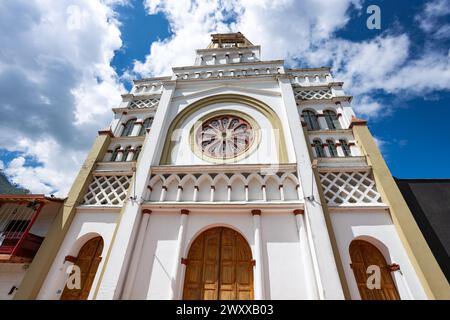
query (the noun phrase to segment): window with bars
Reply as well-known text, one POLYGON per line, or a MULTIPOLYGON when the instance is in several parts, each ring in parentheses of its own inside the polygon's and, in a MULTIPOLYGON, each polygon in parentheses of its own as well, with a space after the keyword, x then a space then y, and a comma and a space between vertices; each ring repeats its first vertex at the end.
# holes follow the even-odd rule
POLYGON ((304 110, 302 113, 304 121, 305 121, 308 130, 319 130, 320 128, 317 115, 312 111, 310 110, 304 110))
POLYGON ((129 136, 131 135, 136 121, 136 119, 131 119, 127 121, 124 127, 121 135, 122 137, 129 136))
POLYGON ((137 161, 138 158, 142 148, 142 146, 138 146, 135 151, 133 157, 132 161, 137 161))
POLYGON ((316 157, 325 157, 324 148, 323 150, 322 142, 319 140, 314 140, 313 142, 314 148, 316 155, 316 157))
POLYGON ((110 162, 111 161, 117 161, 118 155, 120 151, 120 146, 119 146, 115 148, 112 154, 110 162))
POLYGON ((351 156, 351 151, 347 141, 343 139, 339 139, 340 145, 342 149, 344 156, 348 157, 351 156))
POLYGON ((132 147, 131 146, 127 146, 124 151, 122 161, 127 161, 127 159, 131 150, 132 147))
POLYGON ((326 141, 329 153, 331 157, 338 157, 338 155, 337 151, 336 146, 333 140, 328 140, 326 141))
POLYGON ((327 110, 323 112, 328 128, 328 129, 332 130, 341 129, 341 127, 337 114, 333 111, 327 110))
POLYGON ((150 128, 153 122, 153 117, 151 117, 146 119, 145 119, 140 130, 140 131, 139 135, 141 136, 145 135, 146 131, 150 128))

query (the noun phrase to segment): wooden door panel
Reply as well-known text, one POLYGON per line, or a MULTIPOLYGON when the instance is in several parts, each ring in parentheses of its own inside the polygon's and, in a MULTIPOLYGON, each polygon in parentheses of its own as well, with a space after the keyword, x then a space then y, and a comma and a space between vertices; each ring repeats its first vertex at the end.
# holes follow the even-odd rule
POLYGON ((60 299, 63 300, 85 300, 88 298, 96 273, 101 260, 101 254, 103 250, 103 241, 102 237, 95 237, 84 244, 80 250, 74 264, 80 268, 81 282, 80 280, 81 288, 79 289, 69 289, 66 285, 60 299))
POLYGON ((350 254, 352 262, 352 268, 362 300, 399 300, 400 297, 389 269, 387 268, 387 264, 385 259, 381 252, 374 246, 368 242, 360 240, 354 240, 350 245, 350 254), (369 289, 366 284, 369 274, 367 274, 367 268, 372 265, 376 265, 380 267, 381 277, 380 285, 382 289, 369 289))
POLYGON ((217 227, 208 230, 204 232, 194 240, 188 255, 188 263, 186 270, 183 299, 226 300, 242 299, 247 300, 253 299, 253 271, 251 251, 245 239, 238 233, 232 229, 221 227, 217 227))

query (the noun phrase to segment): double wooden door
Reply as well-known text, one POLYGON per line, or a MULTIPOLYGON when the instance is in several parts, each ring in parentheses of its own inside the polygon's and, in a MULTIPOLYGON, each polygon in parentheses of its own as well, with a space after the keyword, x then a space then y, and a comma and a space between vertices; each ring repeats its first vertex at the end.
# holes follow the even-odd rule
POLYGON ((391 274, 391 272, 382 253, 373 245, 367 241, 359 240, 353 240, 350 245, 350 254, 352 263, 352 267, 360 294, 362 300, 399 300, 400 297, 391 274), (367 285, 367 280, 370 274, 367 274, 368 266, 375 265, 379 267, 381 276, 380 289, 370 289, 367 285))
POLYGON ((231 229, 223 227, 217 227, 205 231, 195 239, 188 254, 184 285, 183 299, 190 300, 253 300, 253 268, 251 250, 246 240, 237 232, 231 229))
POLYGON ((88 298, 96 273, 101 260, 101 255, 103 248, 103 239, 99 236, 87 241, 80 250, 74 264, 80 268, 81 276, 80 288, 69 289, 66 285, 60 299, 63 300, 85 300, 88 298))

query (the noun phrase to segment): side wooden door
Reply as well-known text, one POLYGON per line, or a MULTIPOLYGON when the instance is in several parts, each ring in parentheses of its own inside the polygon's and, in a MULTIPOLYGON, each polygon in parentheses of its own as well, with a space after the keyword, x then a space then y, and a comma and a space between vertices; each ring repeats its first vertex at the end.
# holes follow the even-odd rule
POLYGON ((359 240, 354 240, 350 245, 350 254, 352 263, 352 267, 360 294, 362 300, 401 300, 393 279, 385 259, 381 252, 373 245, 367 241, 359 240), (380 289, 369 289, 367 285, 367 280, 370 274, 367 274, 367 268, 372 265, 376 265, 380 267, 381 277, 380 289))
POLYGON ((87 241, 80 250, 78 255, 74 264, 80 268, 81 276, 81 284, 80 289, 69 289, 66 285, 60 299, 63 300, 87 300, 99 265, 101 261, 101 255, 103 248, 103 239, 99 236, 87 241))

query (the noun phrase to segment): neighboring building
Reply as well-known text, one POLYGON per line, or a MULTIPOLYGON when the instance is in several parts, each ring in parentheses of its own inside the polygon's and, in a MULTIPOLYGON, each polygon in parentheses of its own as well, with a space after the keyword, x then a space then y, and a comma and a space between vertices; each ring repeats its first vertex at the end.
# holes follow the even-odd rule
POLYGON ((396 179, 397 184, 410 209, 426 240, 448 281, 450 281, 450 179, 396 179))
POLYGON ((351 106, 352 98, 343 92, 343 84, 332 77, 329 68, 285 69, 283 60, 260 61, 260 49, 239 33, 213 35, 209 48, 197 50, 194 66, 175 67, 171 76, 136 80, 130 93, 123 95, 123 102, 113 110, 114 118, 109 129, 100 132, 68 196, 62 213, 52 227, 16 294, 17 299, 434 299, 449 298, 449 285, 400 193, 364 121, 356 118, 351 106), (382 288, 372 290, 367 287, 367 273, 374 265, 379 267, 382 288), (73 265, 79 266, 82 275, 79 289, 70 289, 66 284, 69 272, 73 281, 78 271, 73 265))
POLYGON ((48 197, 41 195, 28 194, 24 195, 14 194, 0 194, 0 300, 12 299, 24 276, 29 265, 32 261, 46 235, 49 228, 63 205, 63 199, 48 197))

